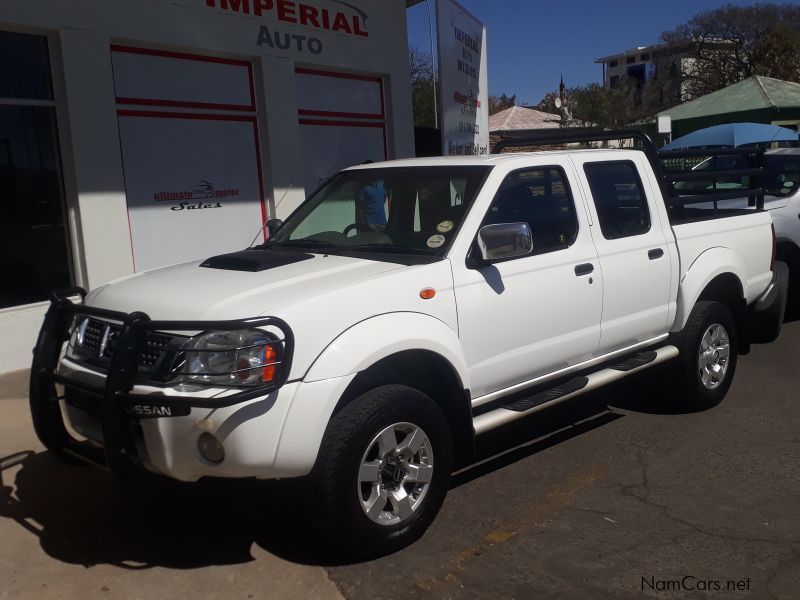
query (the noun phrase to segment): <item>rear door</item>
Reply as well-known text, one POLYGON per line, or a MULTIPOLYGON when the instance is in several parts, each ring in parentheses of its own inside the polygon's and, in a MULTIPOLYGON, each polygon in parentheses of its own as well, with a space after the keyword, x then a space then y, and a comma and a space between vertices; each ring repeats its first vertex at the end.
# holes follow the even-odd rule
POLYGON ((672 269, 665 228, 654 202, 660 200, 640 175, 645 158, 626 153, 624 160, 596 161, 587 154, 573 157, 584 185, 592 200, 589 204, 593 219, 598 226, 591 227, 603 279, 603 305, 600 343, 598 353, 604 354, 643 342, 667 333, 672 269))

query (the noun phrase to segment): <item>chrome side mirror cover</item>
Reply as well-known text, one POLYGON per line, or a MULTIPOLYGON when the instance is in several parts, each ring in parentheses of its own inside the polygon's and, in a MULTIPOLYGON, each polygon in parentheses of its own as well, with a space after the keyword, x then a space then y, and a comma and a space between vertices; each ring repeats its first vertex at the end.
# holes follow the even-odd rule
POLYGON ((487 225, 481 228, 478 233, 477 241, 483 262, 490 263, 529 255, 533 250, 533 241, 531 231, 528 223, 522 222, 487 225))

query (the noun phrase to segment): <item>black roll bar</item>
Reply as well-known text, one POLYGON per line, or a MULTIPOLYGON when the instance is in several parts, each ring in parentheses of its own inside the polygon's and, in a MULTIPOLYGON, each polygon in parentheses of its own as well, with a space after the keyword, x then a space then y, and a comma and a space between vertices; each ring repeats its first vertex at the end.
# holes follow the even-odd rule
POLYGON ((497 154, 510 147, 534 147, 631 139, 634 143, 634 148, 642 151, 647 157, 657 177, 662 194, 668 209, 679 208, 687 205, 712 202, 717 211, 716 202, 746 197, 756 210, 761 211, 764 206, 763 174, 764 152, 760 149, 729 148, 711 149, 686 149, 659 152, 651 138, 643 131, 632 129, 605 130, 593 128, 566 128, 529 131, 504 130, 495 132, 501 139, 494 147, 492 153, 497 154), (709 170, 684 172, 665 170, 663 161, 667 159, 715 157, 713 156, 745 156, 751 160, 752 168, 737 170, 709 170), (743 188, 717 193, 716 189, 706 192, 687 194, 680 194, 674 187, 675 182, 708 179, 714 181, 720 177, 750 176, 757 178, 757 184, 743 188))

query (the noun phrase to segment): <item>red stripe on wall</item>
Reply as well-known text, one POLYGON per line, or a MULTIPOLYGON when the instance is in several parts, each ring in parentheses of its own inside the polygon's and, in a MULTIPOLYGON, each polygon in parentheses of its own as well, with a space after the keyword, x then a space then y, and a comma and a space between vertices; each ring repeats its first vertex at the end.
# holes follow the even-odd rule
POLYGON ((140 98, 116 97, 117 102, 127 104, 154 106, 168 106, 192 108, 246 111, 256 111, 254 80, 253 76, 252 63, 248 61, 218 57, 199 55, 186 53, 117 45, 111 44, 111 52, 116 52, 169 58, 242 67, 247 68, 250 100, 250 105, 199 102, 140 98))
POLYGON ((354 80, 367 81, 382 83, 382 79, 380 77, 360 75, 349 73, 299 67, 295 69, 295 73, 320 76, 354 80))

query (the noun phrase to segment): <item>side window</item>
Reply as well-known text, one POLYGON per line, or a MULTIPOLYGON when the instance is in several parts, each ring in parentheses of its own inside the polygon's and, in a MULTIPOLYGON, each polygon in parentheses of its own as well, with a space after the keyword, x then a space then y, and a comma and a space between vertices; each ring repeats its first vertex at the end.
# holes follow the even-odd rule
POLYGON ((578 231, 578 224, 575 206, 564 171, 559 167, 540 167, 517 171, 508 175, 501 185, 481 226, 491 224, 525 222, 529 224, 533 239, 533 253, 538 254, 550 252, 566 248, 575 241, 578 231))
POLYGON ((615 239, 643 234, 650 230, 650 216, 643 187, 634 164, 628 160, 619 162, 587 163, 584 167, 596 208, 603 236, 607 239, 615 239))

